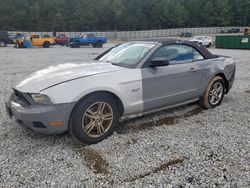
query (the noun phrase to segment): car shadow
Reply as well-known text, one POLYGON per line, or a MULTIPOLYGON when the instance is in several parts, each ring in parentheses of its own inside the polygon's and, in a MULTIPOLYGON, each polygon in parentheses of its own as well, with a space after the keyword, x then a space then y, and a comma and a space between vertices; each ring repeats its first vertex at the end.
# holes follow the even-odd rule
POLYGON ((117 134, 122 134, 137 133, 143 131, 151 130, 155 127, 167 125, 170 126, 176 124, 183 119, 189 118, 189 117, 197 115, 203 112, 203 108, 202 108, 198 105, 196 103, 192 104, 176 108, 168 110, 165 110, 147 115, 130 120, 128 120, 121 122, 120 126, 116 129, 117 134))

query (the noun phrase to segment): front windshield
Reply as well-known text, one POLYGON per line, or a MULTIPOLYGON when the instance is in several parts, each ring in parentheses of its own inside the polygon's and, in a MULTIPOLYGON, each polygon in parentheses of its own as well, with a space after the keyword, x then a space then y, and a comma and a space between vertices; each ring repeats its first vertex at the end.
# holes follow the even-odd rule
POLYGON ((103 56, 97 60, 102 61, 109 62, 115 65, 131 68, 135 68, 137 65, 142 59, 157 43, 137 42, 132 42, 124 44, 123 44, 116 47, 111 50, 103 56))

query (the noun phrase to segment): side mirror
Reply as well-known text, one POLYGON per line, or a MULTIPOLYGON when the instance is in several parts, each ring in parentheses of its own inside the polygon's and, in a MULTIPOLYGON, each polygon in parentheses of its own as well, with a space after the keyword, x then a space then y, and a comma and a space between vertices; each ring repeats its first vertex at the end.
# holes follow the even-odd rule
POLYGON ((149 66, 151 67, 155 67, 168 66, 169 64, 169 60, 168 60, 164 58, 154 58, 150 61, 149 66))

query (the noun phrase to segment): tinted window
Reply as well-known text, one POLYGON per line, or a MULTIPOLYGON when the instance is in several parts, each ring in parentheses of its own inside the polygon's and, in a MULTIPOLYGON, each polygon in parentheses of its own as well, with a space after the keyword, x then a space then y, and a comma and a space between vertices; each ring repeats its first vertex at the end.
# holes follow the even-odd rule
POLYGON ((33 38, 39 38, 39 35, 33 35, 33 38))
POLYGON ((153 58, 163 58, 169 61, 170 65, 172 64, 187 63, 192 62, 195 60, 200 60, 204 59, 202 55, 196 50, 193 48, 189 46, 183 45, 170 45, 162 47, 155 52, 153 56, 153 58))

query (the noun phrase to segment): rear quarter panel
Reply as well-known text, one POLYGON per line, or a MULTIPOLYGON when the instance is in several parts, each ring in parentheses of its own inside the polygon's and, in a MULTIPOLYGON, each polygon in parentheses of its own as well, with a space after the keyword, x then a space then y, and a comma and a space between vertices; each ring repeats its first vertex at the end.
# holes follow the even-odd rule
POLYGON ((227 80, 229 80, 235 72, 235 68, 236 66, 233 60, 233 58, 227 57, 217 57, 219 58, 210 59, 202 61, 199 65, 202 70, 202 79, 201 94, 202 96, 205 91, 210 81, 218 74, 223 73, 225 76, 227 80))

